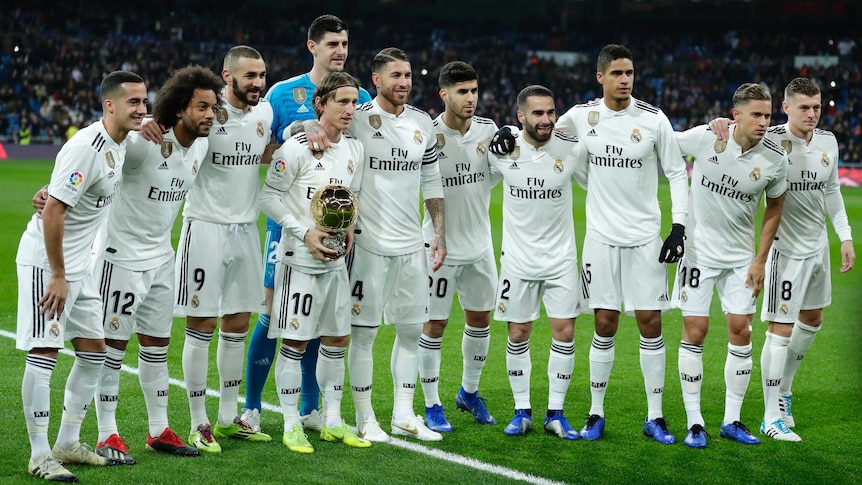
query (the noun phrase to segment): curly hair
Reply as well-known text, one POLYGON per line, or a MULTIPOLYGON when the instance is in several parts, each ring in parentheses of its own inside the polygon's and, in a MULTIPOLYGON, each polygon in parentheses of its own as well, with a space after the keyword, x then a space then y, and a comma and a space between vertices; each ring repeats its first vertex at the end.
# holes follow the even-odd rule
POLYGON ((218 104, 222 104, 221 93, 224 84, 223 80, 209 69, 198 65, 192 65, 176 70, 160 89, 153 106, 153 118, 164 127, 173 127, 179 119, 177 113, 186 109, 194 96, 195 89, 212 90, 216 95, 218 104))

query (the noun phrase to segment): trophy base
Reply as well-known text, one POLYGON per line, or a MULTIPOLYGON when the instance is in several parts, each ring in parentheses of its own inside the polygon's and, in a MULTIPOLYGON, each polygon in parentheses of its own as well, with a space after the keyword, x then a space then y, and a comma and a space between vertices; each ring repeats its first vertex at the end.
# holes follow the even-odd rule
POLYGON ((324 238, 321 243, 328 249, 337 251, 333 259, 338 259, 345 256, 347 246, 346 233, 336 233, 333 237, 329 238, 324 238))

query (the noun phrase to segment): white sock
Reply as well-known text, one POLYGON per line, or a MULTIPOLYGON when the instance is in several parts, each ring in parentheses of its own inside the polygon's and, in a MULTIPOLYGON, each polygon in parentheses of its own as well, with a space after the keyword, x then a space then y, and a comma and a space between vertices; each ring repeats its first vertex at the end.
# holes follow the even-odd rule
POLYGON ((191 421, 191 431, 195 432, 199 426, 209 424, 205 406, 208 370, 208 352, 209 344, 213 336, 213 332, 205 332, 186 327, 182 359, 184 382, 188 393, 191 421))
POLYGON ((530 340, 518 343, 514 343, 507 338, 506 359, 506 364, 509 381, 512 391, 515 405, 515 409, 531 409, 530 395, 531 361, 530 350, 530 340))
POLYGON ((373 374, 373 345, 378 331, 378 327, 370 327, 352 326, 351 331, 351 341, 347 356, 352 395, 354 401, 357 423, 362 423, 367 416, 377 420, 371 402, 373 374))
POLYGON ((663 389, 665 385, 666 361, 666 348, 663 341, 664 337, 660 336, 653 338, 640 337, 639 355, 641 369, 643 376, 648 408, 647 420, 653 420, 663 416, 663 389))
POLYGON ((466 392, 472 394, 478 392, 479 381, 488 355, 490 344, 490 326, 482 328, 465 325, 462 340, 462 355, 463 363, 462 386, 466 392))
POLYGON ((439 396, 438 388, 442 355, 441 346, 443 337, 435 338, 422 334, 419 341, 419 351, 421 363, 419 370, 420 380, 422 387, 425 400, 425 407, 431 407, 441 403, 439 396))
POLYGON ((419 350, 419 342, 422 326, 414 324, 395 324, 396 336, 390 362, 390 366, 394 387, 393 420, 402 420, 415 415, 413 405, 419 368, 418 356, 419 350))
POLYGON ((290 431, 295 424, 300 424, 298 405, 300 397, 302 377, 300 360, 305 352, 282 343, 276 361, 275 379, 284 420, 284 431, 290 431))
POLYGON ((795 323, 788 348, 780 390, 781 394, 791 394, 792 383, 796 372, 802 360, 812 344, 817 332, 820 330, 821 326, 811 326, 797 320, 795 323))
POLYGON ((590 367, 590 376, 591 408, 588 414, 593 415, 604 416, 604 400, 609 379, 615 358, 614 343, 614 337, 603 337, 594 332, 589 355, 590 367))
POLYGON ((342 424, 341 407, 345 369, 344 357, 346 349, 343 347, 329 346, 321 344, 318 353, 318 361, 316 369, 316 375, 323 401, 323 411, 326 427, 337 427, 342 424))
POLYGON ((752 345, 750 344, 743 346, 728 344, 728 352, 725 367, 726 395, 725 412, 723 424, 729 424, 736 421, 740 421, 741 409, 745 394, 749 385, 753 366, 752 355, 752 345))
POLYGON ((99 379, 106 356, 106 352, 91 352, 75 351, 75 361, 66 382, 64 401, 64 408, 57 440, 55 444, 62 448, 75 443, 79 441, 81 424, 92 401, 99 383, 99 379))
POLYGON ((684 405, 687 416, 687 429, 691 429, 693 425, 698 424, 705 427, 705 423, 701 411, 701 392, 703 381, 703 346, 681 340, 678 355, 678 366, 684 405))
POLYGON ((23 408, 31 449, 31 460, 50 454, 51 450, 47 435, 48 433, 50 410, 50 382, 52 373, 56 363, 56 359, 34 354, 27 354, 26 363, 21 387, 23 408))
POLYGON ((764 399, 764 421, 769 424, 781 417, 779 405, 779 391, 788 345, 790 338, 777 335, 767 331, 761 357, 762 383, 764 399))
POLYGON ((125 351, 106 345, 106 357, 95 396, 95 403, 98 427, 98 442, 104 441, 113 434, 119 434, 116 418, 116 411, 118 404, 118 396, 120 384, 120 371, 125 351))
POLYGON ((217 348, 217 365, 220 382, 220 393, 218 420, 221 425, 231 425, 237 414, 237 408, 239 389, 242 379, 245 355, 245 338, 248 332, 236 333, 231 333, 220 331, 217 348))
POLYGON ((552 339, 548 365, 549 390, 548 405, 548 410, 562 410, 570 383, 574 367, 575 350, 574 346, 574 342, 564 342, 552 339))
POLYGON ((143 393, 148 414, 148 421, 149 435, 155 438, 159 437, 168 426, 168 399, 169 377, 167 363, 167 356, 168 350, 167 346, 140 346, 138 357, 139 381, 143 393))

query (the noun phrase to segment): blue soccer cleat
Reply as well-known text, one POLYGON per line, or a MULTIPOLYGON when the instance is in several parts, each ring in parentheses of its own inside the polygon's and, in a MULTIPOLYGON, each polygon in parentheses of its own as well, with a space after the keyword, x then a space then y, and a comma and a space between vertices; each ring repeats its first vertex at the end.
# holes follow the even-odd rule
POLYGON ((544 419, 544 428, 548 433, 552 433, 565 440, 579 440, 581 437, 577 430, 573 429, 572 427, 564 416, 562 410, 556 410, 552 411, 548 411, 552 414, 544 419))
POLYGON ((657 442, 664 444, 673 444, 676 442, 676 438, 669 432, 667 424, 663 417, 660 417, 653 420, 649 420, 645 419, 643 430, 644 435, 650 437, 657 442))
POLYGON ((524 435, 532 429, 532 420, 530 415, 526 409, 516 409, 514 418, 510 422, 504 429, 504 434, 511 436, 519 436, 524 435))
POLYGON ((722 425, 720 429, 720 436, 723 437, 732 439, 742 444, 753 445, 760 444, 760 440, 751 433, 746 426, 739 421, 735 421, 732 423, 722 425))
POLYGON ((439 432, 452 432, 453 428, 447 419, 444 413, 444 409, 441 404, 436 404, 431 407, 426 407, 425 419, 426 425, 429 429, 439 432))
POLYGON ((580 432, 581 438, 588 440, 597 440, 603 436, 605 425, 605 418, 601 416, 593 414, 586 417, 586 423, 580 432))
POLYGON ((478 392, 474 393, 467 393, 462 386, 455 398, 455 403, 457 408, 463 411, 467 411, 471 412, 476 422, 480 424, 487 424, 492 425, 497 423, 496 419, 488 411, 485 404, 485 399, 478 396, 478 392))
POLYGON ((689 430, 684 440, 684 444, 689 447, 702 449, 707 447, 707 440, 710 436, 705 430, 703 426, 699 424, 694 424, 689 430))

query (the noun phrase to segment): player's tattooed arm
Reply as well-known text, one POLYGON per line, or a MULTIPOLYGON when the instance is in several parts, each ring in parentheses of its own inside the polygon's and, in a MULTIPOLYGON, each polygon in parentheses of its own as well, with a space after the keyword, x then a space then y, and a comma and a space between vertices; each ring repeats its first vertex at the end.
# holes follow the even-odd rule
MULTIPOLYGON (((325 132, 317 120, 307 120, 301 123, 303 128, 298 131, 305 131, 309 149, 313 151, 322 151, 330 148, 330 144, 325 132)), ((291 126, 291 133, 293 130, 293 123, 291 126)))
POLYGON ((441 267, 445 259, 447 252, 445 234, 444 211, 444 198, 432 198, 425 201, 426 210, 431 219, 435 234, 430 244, 431 254, 432 270, 435 271, 441 267))

